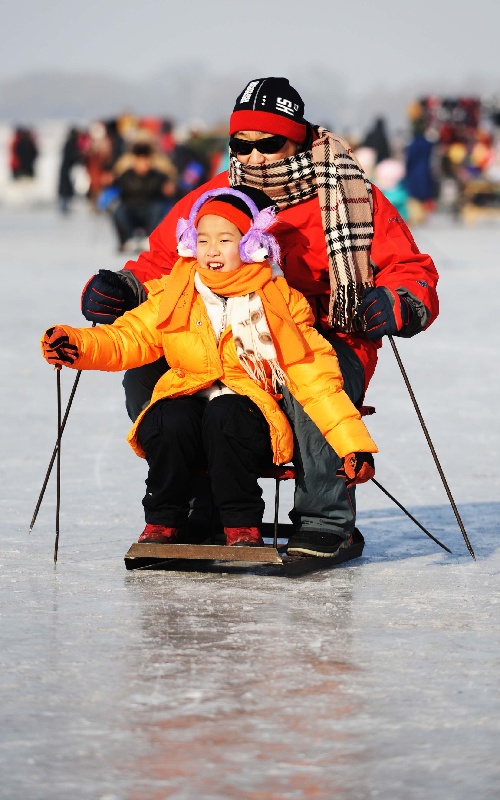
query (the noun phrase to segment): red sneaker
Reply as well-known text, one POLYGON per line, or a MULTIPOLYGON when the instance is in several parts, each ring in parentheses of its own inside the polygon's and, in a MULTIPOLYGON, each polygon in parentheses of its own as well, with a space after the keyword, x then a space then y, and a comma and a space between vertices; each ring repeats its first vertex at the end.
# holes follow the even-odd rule
POLYGON ((177 542, 180 536, 180 529, 172 527, 167 527, 160 525, 147 523, 137 542, 144 543, 163 543, 168 544, 177 542))
POLYGON ((261 534, 259 527, 224 527, 224 531, 226 538, 226 544, 229 546, 265 546, 261 534))

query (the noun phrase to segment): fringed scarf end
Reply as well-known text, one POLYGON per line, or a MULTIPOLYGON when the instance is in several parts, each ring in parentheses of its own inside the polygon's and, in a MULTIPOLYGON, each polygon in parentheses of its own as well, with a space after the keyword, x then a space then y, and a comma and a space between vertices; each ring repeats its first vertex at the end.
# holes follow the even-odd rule
POLYGON ((364 322, 359 317, 356 312, 358 306, 366 289, 373 287, 373 282, 366 281, 355 285, 351 283, 346 286, 338 286, 335 293, 331 292, 328 320, 333 329, 345 333, 352 333, 359 332, 364 330, 364 322))
POLYGON ((279 393, 279 387, 288 385, 288 381, 287 377, 282 367, 276 359, 272 359, 264 361, 248 354, 239 352, 238 354, 240 362, 250 378, 264 387, 267 392, 269 381, 265 366, 267 364, 271 372, 271 383, 274 394, 279 393))

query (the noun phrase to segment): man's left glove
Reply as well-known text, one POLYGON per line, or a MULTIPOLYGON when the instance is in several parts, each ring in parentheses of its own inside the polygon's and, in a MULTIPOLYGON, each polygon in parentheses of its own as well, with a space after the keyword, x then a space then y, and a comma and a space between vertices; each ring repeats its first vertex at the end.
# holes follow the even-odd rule
POLYGON ((53 364, 57 367, 68 366, 74 363, 79 355, 78 347, 70 342, 69 337, 64 329, 60 326, 56 326, 48 329, 45 333, 41 343, 43 357, 49 364, 53 364))
POLYGON ((343 465, 337 470, 336 476, 345 479, 347 488, 350 488, 356 484, 364 483, 372 479, 375 474, 374 460, 372 454, 367 452, 357 452, 346 455, 343 460, 343 465))
POLYGON ((376 340, 385 335, 397 335, 411 320, 413 312, 408 302, 396 292, 384 287, 374 287, 366 291, 357 309, 358 316, 364 320, 366 325, 365 332, 368 339, 376 340))

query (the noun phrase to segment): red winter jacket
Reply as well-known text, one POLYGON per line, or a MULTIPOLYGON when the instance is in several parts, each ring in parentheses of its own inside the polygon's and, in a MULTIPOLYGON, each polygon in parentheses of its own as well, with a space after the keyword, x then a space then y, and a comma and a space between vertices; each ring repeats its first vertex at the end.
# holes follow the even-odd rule
MULTIPOLYGON (((373 213, 374 233, 371 250, 376 286, 383 286, 410 297, 415 311, 412 321, 403 335, 411 336, 428 327, 435 319, 439 311, 436 289, 438 275, 430 256, 420 253, 407 226, 392 205, 377 188, 373 185, 373 213)), ((283 272, 289 284, 303 293, 311 305, 318 321, 326 328, 330 289, 327 253, 319 203, 316 196, 308 200, 279 212, 278 221, 273 231, 281 247, 283 272)), ((142 283, 169 273, 178 257, 176 249, 176 225, 179 217, 187 217, 194 202, 201 194, 210 189, 229 186, 228 174, 224 171, 180 200, 150 236, 150 251, 142 253, 136 261, 130 261, 124 266, 142 283)), ((362 333, 352 334, 335 334, 351 346, 363 364, 366 389, 375 369, 380 341, 372 342, 362 333)), ((335 346, 334 337, 328 337, 335 346)))

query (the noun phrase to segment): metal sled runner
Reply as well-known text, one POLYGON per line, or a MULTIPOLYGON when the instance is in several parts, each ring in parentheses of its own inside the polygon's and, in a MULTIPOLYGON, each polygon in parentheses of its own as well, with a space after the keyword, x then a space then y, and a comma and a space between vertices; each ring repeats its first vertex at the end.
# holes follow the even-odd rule
POLYGON ((176 544, 134 543, 124 557, 127 570, 153 570, 206 571, 226 572, 252 568, 265 568, 267 572, 293 577, 333 567, 341 563, 360 557, 363 551, 364 539, 356 529, 350 542, 346 542, 334 556, 326 557, 291 555, 286 554, 286 544, 278 545, 278 539, 287 539, 292 531, 292 525, 278 523, 280 481, 294 480, 296 476, 295 469, 289 465, 284 467, 272 467, 261 472, 260 477, 275 479, 275 506, 273 523, 263 523, 262 528, 263 537, 272 539, 273 543, 262 547, 229 546, 217 544, 176 544))

